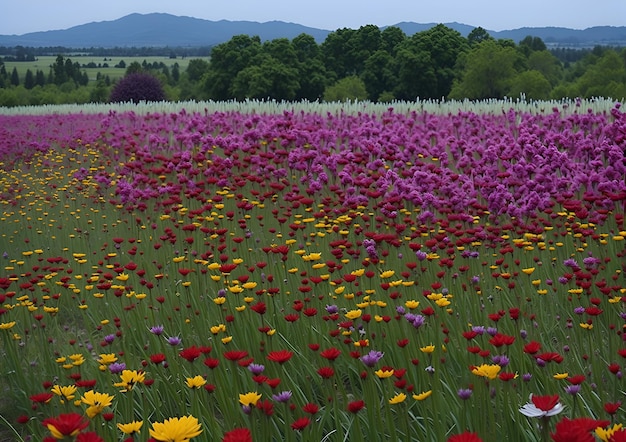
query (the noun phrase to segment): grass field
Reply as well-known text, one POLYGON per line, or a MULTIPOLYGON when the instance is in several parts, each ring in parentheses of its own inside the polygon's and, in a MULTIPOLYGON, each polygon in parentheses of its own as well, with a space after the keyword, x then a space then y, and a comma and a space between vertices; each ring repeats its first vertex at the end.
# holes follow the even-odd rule
MULTIPOLYGON (((73 62, 77 62, 84 66, 92 62, 99 66, 95 68, 82 68, 88 73, 90 81, 95 81, 98 72, 103 75, 107 75, 113 80, 122 77, 125 72, 126 68, 114 68, 122 59, 127 66, 134 62, 142 63, 145 61, 151 64, 155 62, 162 62, 171 69, 177 62, 182 73, 185 70, 190 60, 199 58, 208 59, 208 57, 192 57, 184 58, 178 57, 174 59, 164 56, 140 57, 113 56, 113 57, 70 55, 68 56, 64 55, 65 59, 70 58, 73 62), (102 67, 105 63, 109 67, 102 67)), ((34 73, 38 70, 42 70, 47 76, 51 66, 55 61, 58 56, 39 56, 36 61, 28 62, 4 62, 7 72, 11 73, 15 66, 20 77, 20 81, 23 81, 28 68, 34 73)))

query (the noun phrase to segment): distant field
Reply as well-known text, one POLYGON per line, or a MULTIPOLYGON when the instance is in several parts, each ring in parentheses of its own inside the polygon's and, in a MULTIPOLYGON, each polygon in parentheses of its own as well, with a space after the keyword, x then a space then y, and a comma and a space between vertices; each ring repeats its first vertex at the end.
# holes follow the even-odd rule
MULTIPOLYGON (((95 68, 81 68, 88 73, 90 81, 95 81, 96 77, 99 71, 102 75, 107 75, 113 80, 122 77, 125 72, 126 68, 115 68, 114 66, 123 60, 127 66, 135 61, 141 64, 145 59, 146 63, 162 62, 167 66, 171 68, 175 63, 178 63, 181 73, 186 70, 189 60, 201 58, 208 60, 208 57, 188 57, 184 58, 180 57, 173 59, 166 56, 138 57, 116 56, 109 57, 97 56, 64 55, 64 58, 70 58, 73 62, 79 62, 81 66, 86 65, 92 62, 99 66, 95 68), (105 63, 109 67, 102 67, 105 63)), ((34 73, 38 70, 42 70, 47 77, 51 65, 56 61, 57 56, 39 56, 36 61, 28 62, 4 62, 6 70, 10 74, 15 66, 22 82, 28 69, 34 73)))

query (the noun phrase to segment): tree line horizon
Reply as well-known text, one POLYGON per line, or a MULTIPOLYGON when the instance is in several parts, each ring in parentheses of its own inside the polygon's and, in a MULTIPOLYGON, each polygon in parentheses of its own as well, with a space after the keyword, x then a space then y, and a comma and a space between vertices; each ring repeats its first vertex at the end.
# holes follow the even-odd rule
MULTIPOLYGON (((320 45, 309 34, 301 34, 291 40, 284 38, 262 41, 260 37, 241 34, 211 48, 210 59, 191 58, 185 71, 157 64, 130 62, 125 74, 140 72, 153 74, 163 85, 165 96, 169 101, 269 99, 293 101, 306 100, 339 101, 349 99, 369 100, 377 102, 424 99, 469 99, 476 100, 524 97, 532 100, 605 97, 621 100, 626 96, 626 48, 596 47, 590 50, 549 50, 539 37, 528 36, 518 43, 507 39, 496 39, 480 26, 466 36, 442 24, 408 37, 399 27, 388 27, 382 30, 372 24, 356 29, 339 29, 330 33, 320 45)), ((0 106, 100 102, 107 102, 115 82, 100 74, 95 81, 86 81, 79 64, 59 56, 49 73, 31 72, 29 80, 16 78, 17 72, 8 73, 0 60, 0 106)))

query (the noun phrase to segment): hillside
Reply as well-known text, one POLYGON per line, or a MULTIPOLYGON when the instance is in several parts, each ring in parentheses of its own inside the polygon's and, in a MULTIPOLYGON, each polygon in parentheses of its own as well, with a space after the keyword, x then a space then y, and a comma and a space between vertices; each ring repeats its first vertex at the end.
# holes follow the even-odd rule
MULTIPOLYGON (((212 21, 189 17, 177 16, 161 13, 131 14, 116 20, 89 23, 62 30, 29 33, 21 35, 0 35, 0 46, 11 47, 15 46, 84 48, 97 47, 189 47, 210 46, 224 42, 239 34, 258 35, 263 41, 283 37, 291 39, 302 33, 310 34, 320 44, 331 31, 303 26, 298 24, 275 21, 261 23, 249 21, 212 21)), ((626 26, 617 27, 599 26, 582 30, 554 27, 530 27, 501 31, 487 31, 495 38, 511 39, 517 43, 528 35, 539 37, 550 47, 592 47, 596 45, 617 46, 626 46, 626 26)), ((411 22, 404 22, 393 25, 400 27, 408 36, 433 27, 436 23, 423 24, 411 22)), ((445 23, 445 25, 467 36, 475 26, 457 23, 445 23)))

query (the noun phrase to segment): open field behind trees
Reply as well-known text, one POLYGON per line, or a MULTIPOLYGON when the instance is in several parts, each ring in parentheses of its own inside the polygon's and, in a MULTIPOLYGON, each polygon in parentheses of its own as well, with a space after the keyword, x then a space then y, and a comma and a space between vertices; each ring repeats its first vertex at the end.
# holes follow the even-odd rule
MULTIPOLYGON (((170 69, 177 63, 181 71, 185 71, 191 59, 202 59, 208 61, 210 57, 180 57, 172 58, 165 56, 96 56, 76 54, 64 54, 65 59, 70 58, 73 62, 77 62, 81 65, 81 69, 88 73, 90 82, 95 82, 98 72, 103 76, 109 76, 110 80, 115 80, 124 76, 127 67, 133 62, 137 62, 143 64, 144 61, 149 64, 158 63, 163 63, 170 69), (124 61, 126 68, 114 67, 122 61, 124 61), (94 63, 97 67, 88 67, 89 63, 94 63)), ((55 62, 57 55, 53 56, 38 56, 35 61, 8 61, 4 62, 5 68, 8 72, 12 72, 13 68, 16 68, 21 81, 24 81, 27 70, 30 69, 33 73, 38 70, 42 71, 47 75, 51 67, 55 62)))

